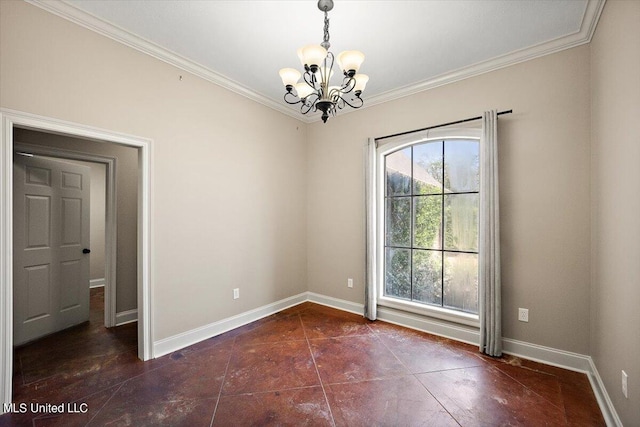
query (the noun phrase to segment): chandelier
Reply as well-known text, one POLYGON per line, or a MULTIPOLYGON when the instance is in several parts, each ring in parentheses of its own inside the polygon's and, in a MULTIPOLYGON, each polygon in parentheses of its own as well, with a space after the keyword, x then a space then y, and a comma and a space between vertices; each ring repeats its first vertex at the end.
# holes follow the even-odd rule
POLYGON ((355 50, 341 52, 337 57, 337 63, 344 76, 340 86, 333 86, 329 84, 333 75, 334 55, 330 52, 328 11, 333 9, 333 0, 318 0, 318 7, 324 14, 324 35, 323 42, 319 45, 308 45, 298 49, 297 54, 304 68, 304 82, 298 82, 302 74, 294 68, 282 68, 279 73, 286 90, 284 97, 285 102, 294 105, 300 103, 301 113, 306 114, 312 111, 322 111, 322 121, 326 123, 330 114, 335 116, 337 110, 347 107, 360 108, 363 104, 361 94, 370 78, 366 75, 357 73, 364 59, 364 53, 355 50))

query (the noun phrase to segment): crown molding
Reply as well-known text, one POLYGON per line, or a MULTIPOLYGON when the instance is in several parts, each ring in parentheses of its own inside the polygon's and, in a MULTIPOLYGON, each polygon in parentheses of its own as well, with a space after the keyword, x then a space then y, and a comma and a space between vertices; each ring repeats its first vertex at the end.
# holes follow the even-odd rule
POLYGON ((507 67, 585 44, 590 42, 595 31, 600 16, 606 0, 588 0, 579 31, 569 35, 561 37, 526 48, 514 51, 510 53, 436 76, 418 83, 409 85, 380 94, 367 99, 367 106, 371 106, 412 95, 417 93, 507 67))
POLYGON ((186 58, 159 45, 143 38, 111 23, 88 13, 63 0, 52 1, 42 0, 24 0, 24 1, 70 21, 81 26, 153 57, 162 61, 252 100, 303 122, 298 112, 289 108, 282 104, 264 96, 237 82, 196 62, 186 58))
MULTIPOLYGON (((206 80, 305 123, 312 123, 320 120, 320 114, 302 116, 298 111, 271 99, 229 78, 206 67, 86 12, 63 0, 52 1, 40 0, 23 0, 29 3, 123 44, 206 80)), ((363 108, 369 107, 387 102, 493 71, 581 45, 590 42, 595 30, 606 0, 588 0, 579 31, 569 35, 561 37, 449 72, 409 85, 367 98, 363 108)), ((358 110, 341 110, 341 115, 358 110)))

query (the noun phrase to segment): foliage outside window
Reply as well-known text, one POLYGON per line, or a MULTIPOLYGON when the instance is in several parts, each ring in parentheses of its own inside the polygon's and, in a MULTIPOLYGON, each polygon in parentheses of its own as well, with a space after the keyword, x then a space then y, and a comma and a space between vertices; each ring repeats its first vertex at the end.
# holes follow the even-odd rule
POLYGON ((478 314, 478 225, 479 197, 479 142, 475 139, 446 139, 420 143, 399 149, 384 156, 385 187, 384 194, 384 281, 383 295, 391 298, 457 310, 474 314, 478 314))

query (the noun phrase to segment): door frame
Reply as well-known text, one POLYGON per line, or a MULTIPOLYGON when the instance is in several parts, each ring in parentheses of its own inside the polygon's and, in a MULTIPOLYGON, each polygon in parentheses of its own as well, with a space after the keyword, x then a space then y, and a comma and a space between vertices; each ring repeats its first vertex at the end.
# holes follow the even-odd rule
POLYGON ((104 309, 104 323, 107 328, 116 326, 116 316, 117 250, 117 213, 116 158, 53 147, 18 142, 14 140, 13 151, 19 151, 61 159, 78 160, 103 164, 106 168, 106 182, 105 191, 106 195, 105 218, 105 276, 104 309))
POLYGON ((0 401, 5 409, 11 403, 12 393, 13 353, 13 294, 12 290, 13 278, 12 266, 13 262, 13 131, 14 126, 27 129, 88 139, 99 142, 110 143, 137 148, 139 152, 138 161, 138 272, 137 291, 138 299, 138 356, 142 361, 153 358, 152 299, 150 274, 152 270, 151 231, 152 196, 151 191, 152 165, 152 139, 127 135, 80 124, 8 109, 0 109, 0 204, 0 381, 0 401))

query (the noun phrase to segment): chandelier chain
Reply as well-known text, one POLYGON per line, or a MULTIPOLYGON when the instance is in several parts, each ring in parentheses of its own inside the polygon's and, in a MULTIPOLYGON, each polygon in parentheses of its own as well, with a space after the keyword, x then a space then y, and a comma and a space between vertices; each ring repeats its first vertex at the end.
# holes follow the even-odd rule
POLYGON ((324 32, 323 43, 321 43, 321 46, 328 50, 330 48, 330 44, 329 39, 330 38, 329 31, 329 20, 327 11, 325 8, 324 15, 324 32))

